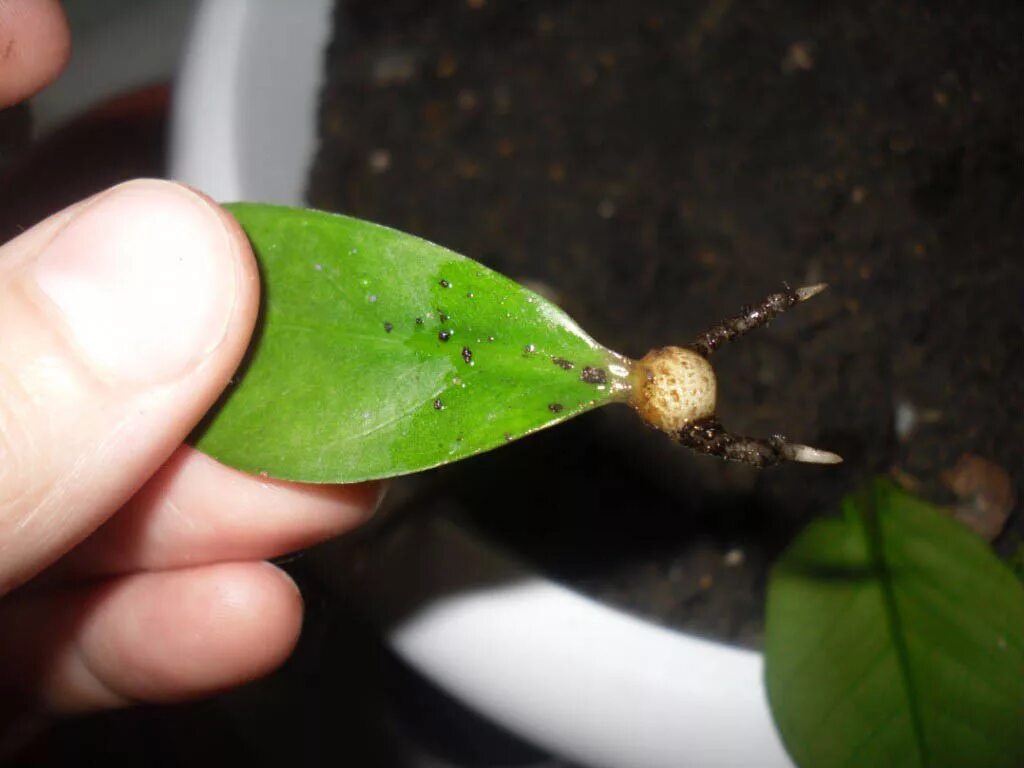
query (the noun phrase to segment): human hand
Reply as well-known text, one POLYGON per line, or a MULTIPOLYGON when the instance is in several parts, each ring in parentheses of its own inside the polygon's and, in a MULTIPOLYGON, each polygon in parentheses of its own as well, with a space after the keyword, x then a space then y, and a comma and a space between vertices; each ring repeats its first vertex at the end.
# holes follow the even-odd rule
MULTIPOLYGON (((258 272, 246 238, 230 216, 201 194, 168 182, 135 181, 110 189, 52 216, 0 248, 0 723, 31 710, 61 714, 137 702, 173 701, 209 693, 257 677, 278 665, 292 651, 301 623, 301 597, 286 575, 261 560, 309 545, 356 525, 376 507, 376 485, 310 487, 249 476, 225 467, 181 443, 227 384, 247 348, 259 304, 258 272)), ((0 108, 25 97, 56 76, 68 55, 68 31, 57 0, 0 1, 0 108)))

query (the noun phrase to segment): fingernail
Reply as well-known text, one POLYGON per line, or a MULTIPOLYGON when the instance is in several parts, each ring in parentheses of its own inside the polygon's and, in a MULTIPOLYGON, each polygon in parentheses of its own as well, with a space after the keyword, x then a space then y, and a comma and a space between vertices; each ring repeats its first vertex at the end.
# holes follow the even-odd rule
POLYGON ((154 384, 172 380, 192 370, 217 347, 225 335, 235 301, 236 288, 234 243, 222 218, 206 200, 178 185, 154 180, 140 180, 118 186, 85 206, 49 243, 39 257, 35 268, 36 283, 62 314, 74 342, 93 369, 103 377, 129 383, 154 384))

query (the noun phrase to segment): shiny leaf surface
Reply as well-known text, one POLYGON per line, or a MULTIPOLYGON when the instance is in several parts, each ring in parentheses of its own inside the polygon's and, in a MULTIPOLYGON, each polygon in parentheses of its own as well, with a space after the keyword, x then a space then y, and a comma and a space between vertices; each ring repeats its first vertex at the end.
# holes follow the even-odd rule
POLYGON ((260 204, 238 203, 227 206, 248 234, 259 261, 263 285, 262 317, 247 362, 219 405, 197 433, 197 447, 224 463, 249 472, 308 482, 347 482, 415 472, 485 451, 621 397, 627 385, 628 362, 593 341, 562 311, 538 295, 475 262, 424 240, 364 221, 328 213, 260 204))

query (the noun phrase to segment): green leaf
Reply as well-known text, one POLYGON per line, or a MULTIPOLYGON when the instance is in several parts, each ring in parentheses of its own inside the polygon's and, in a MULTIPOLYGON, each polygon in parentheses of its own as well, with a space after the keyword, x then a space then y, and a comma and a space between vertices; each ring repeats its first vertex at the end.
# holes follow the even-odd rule
POLYGON ((479 453, 622 397, 629 362, 594 342, 562 311, 538 295, 471 260, 420 239, 364 221, 323 212, 239 202, 227 206, 248 234, 259 262, 263 284, 262 317, 246 364, 220 404, 197 434, 197 447, 224 463, 249 472, 308 482, 350 482, 418 471, 479 453))
POLYGON ((802 768, 948 766, 998 768, 1024 765, 1024 588, 979 538, 936 508, 879 479, 843 503, 844 518, 814 521, 798 538, 774 569, 768 593, 766 640, 766 682, 774 717, 791 755, 802 768))

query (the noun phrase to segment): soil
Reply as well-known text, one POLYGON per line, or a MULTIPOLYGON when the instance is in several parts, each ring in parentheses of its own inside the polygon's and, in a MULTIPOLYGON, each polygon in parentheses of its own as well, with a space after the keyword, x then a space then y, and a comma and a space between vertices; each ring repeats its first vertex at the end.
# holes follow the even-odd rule
MULTIPOLYGON (((609 0, 351 0, 339 5, 321 116, 322 146, 311 178, 310 203, 394 226, 441 243, 548 292, 602 343, 637 358, 653 346, 688 342, 710 324, 788 283, 829 282, 830 291, 713 356, 720 383, 720 418, 730 429, 758 436, 776 432, 844 455, 841 467, 786 466, 762 472, 692 454, 642 426, 627 409, 604 409, 493 453, 432 473, 426 485, 455 503, 480 531, 588 592, 664 622, 748 645, 759 644, 767 567, 797 531, 873 473, 889 471, 939 502, 953 500, 943 474, 967 454, 1020 490, 1024 472, 1024 94, 1024 7, 1014 2, 873 2, 609 0)), ((1020 503, 1010 496, 1011 516, 995 544, 1007 554, 1024 538, 1020 503)))

